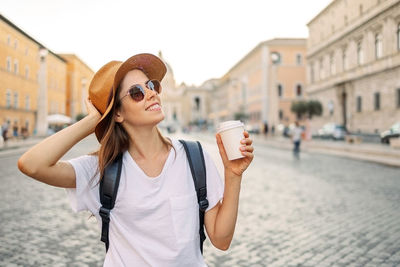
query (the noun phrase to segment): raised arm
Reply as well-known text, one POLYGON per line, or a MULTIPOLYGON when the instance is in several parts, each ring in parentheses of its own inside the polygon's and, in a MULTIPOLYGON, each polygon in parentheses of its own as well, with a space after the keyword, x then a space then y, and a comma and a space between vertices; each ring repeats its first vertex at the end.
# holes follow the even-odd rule
POLYGON ((222 204, 220 203, 210 210, 205 215, 205 224, 208 235, 212 244, 216 247, 222 250, 227 250, 229 247, 232 240, 235 228, 238 212, 239 196, 242 177, 243 172, 245 171, 253 159, 253 152, 252 141, 249 137, 248 133, 244 131, 244 138, 242 141, 242 154, 246 157, 230 161, 228 159, 219 134, 216 136, 220 154, 224 165, 225 184, 224 193, 222 204))
POLYGON ((37 180, 53 186, 68 188, 72 188, 76 187, 75 174, 73 167, 68 162, 59 161, 61 157, 77 143, 94 131, 95 127, 101 116, 94 106, 87 99, 86 102, 87 108, 89 114, 81 120, 70 126, 48 137, 34 146, 21 156, 18 162, 18 167, 21 172, 37 180))

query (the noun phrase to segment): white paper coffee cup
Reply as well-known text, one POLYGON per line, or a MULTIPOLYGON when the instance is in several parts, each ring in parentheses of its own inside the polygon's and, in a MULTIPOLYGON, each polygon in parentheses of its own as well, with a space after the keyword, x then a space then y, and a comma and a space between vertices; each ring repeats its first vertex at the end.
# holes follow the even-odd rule
POLYGON ((234 121, 227 121, 220 123, 217 129, 217 133, 219 133, 221 137, 225 150, 229 160, 239 159, 245 157, 241 154, 240 147, 243 145, 239 142, 244 138, 243 131, 244 133, 244 125, 241 121, 238 120, 234 121))

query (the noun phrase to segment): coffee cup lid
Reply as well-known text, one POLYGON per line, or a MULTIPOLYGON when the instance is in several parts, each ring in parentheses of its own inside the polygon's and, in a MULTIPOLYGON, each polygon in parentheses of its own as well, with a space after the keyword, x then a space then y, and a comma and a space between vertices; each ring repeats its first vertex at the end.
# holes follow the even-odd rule
POLYGON ((239 120, 233 120, 231 121, 227 121, 220 123, 217 129, 217 131, 218 133, 224 131, 234 128, 239 127, 244 127, 244 124, 239 120))

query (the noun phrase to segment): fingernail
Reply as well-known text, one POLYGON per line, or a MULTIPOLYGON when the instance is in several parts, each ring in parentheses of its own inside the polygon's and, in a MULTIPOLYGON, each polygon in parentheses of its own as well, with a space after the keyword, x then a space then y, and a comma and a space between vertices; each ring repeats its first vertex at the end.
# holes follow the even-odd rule
POLYGON ((244 146, 240 147, 241 152, 242 151, 245 151, 246 147, 244 146))

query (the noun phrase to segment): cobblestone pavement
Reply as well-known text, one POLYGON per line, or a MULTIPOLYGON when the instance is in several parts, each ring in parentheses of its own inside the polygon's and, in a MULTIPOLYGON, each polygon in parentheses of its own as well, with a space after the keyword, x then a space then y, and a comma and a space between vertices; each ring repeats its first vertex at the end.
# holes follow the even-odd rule
MULTIPOLYGON (((324 155, 303 153, 300 160, 295 160, 289 151, 272 148, 255 143, 255 159, 243 178, 238 220, 235 235, 230 249, 225 252, 213 248, 207 240, 204 256, 209 266, 391 266, 400 266, 400 169, 359 161, 324 155)), ((101 266, 104 258, 104 246, 99 240, 100 234, 95 220, 86 213, 75 214, 71 211, 63 189, 51 187, 27 178, 17 171, 16 162, 23 150, 16 150, 14 154, 0 155, 0 194, 3 199, 0 205, 0 266, 101 266)), ((98 145, 93 137, 88 137, 77 146, 65 157, 68 158, 93 151, 98 145)), ((195 137, 202 140, 204 148, 214 157, 220 172, 222 168, 215 142, 208 137, 195 137)))

